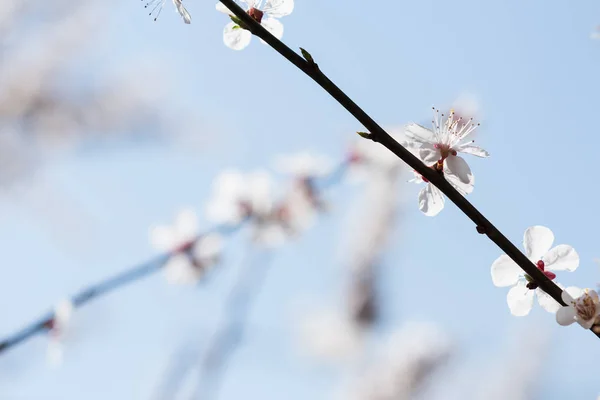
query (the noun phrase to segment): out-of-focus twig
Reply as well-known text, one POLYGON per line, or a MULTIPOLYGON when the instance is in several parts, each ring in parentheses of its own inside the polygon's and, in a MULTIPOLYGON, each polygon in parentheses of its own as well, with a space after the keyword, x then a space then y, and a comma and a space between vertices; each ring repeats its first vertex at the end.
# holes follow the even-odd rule
MULTIPOLYGON (((170 253, 161 255, 141 264, 100 282, 92 285, 82 290, 70 299, 74 308, 80 307, 97 298, 108 294, 118 289, 142 279, 163 268, 168 260, 175 253, 170 253)), ((0 354, 39 333, 52 329, 55 316, 55 312, 50 312, 15 333, 0 341, 0 354)), ((208 231, 213 232, 217 231, 221 233, 230 234, 238 230, 242 225, 232 226, 220 226, 208 231)), ((200 240, 205 234, 197 236, 196 240, 200 240)), ((191 247, 192 243, 187 246, 191 247)))
POLYGON ((201 372, 200 381, 192 400, 205 400, 215 398, 218 392, 224 372, 230 359, 239 345, 243 335, 246 322, 250 308, 257 296, 261 291, 273 255, 272 251, 251 249, 243 262, 242 269, 226 300, 224 308, 224 319, 212 336, 202 359, 200 368, 201 372))

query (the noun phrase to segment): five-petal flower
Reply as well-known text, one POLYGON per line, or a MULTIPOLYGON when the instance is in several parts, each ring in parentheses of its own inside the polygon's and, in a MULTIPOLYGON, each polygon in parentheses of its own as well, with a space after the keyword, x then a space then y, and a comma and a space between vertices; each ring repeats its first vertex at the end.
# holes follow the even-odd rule
POLYGON ((562 294, 562 299, 567 305, 559 309, 556 314, 556 319, 559 324, 565 326, 572 324, 574 322, 578 322, 584 329, 590 329, 594 324, 596 320, 600 315, 600 300, 596 291, 589 289, 582 289, 575 287, 567 287, 562 294))
MULTIPOLYGON (((540 306, 549 312, 556 312, 561 305, 547 294, 541 290, 533 279, 522 271, 516 263, 506 255, 502 255, 491 265, 491 272, 493 284, 498 287, 512 286, 507 295, 507 302, 512 314, 518 316, 524 316, 528 314, 533 306, 534 291, 537 295, 540 306)), ((523 244, 527 257, 552 281, 556 276, 553 271, 573 271, 579 266, 579 256, 571 246, 562 244, 551 248, 555 237, 549 228, 542 226, 534 226, 527 229, 524 235, 523 244)))
MULTIPOLYGON (((464 122, 462 117, 456 118, 452 109, 448 116, 440 115, 438 110, 434 109, 434 118, 432 131, 420 125, 413 123, 406 126, 405 133, 407 141, 403 144, 425 164, 440 172, 461 194, 465 195, 472 192, 475 180, 470 168, 466 162, 458 153, 471 154, 480 157, 488 157, 489 153, 470 142, 463 142, 463 139, 476 129, 477 125, 470 119, 464 122)), ((436 215, 444 207, 444 199, 441 192, 433 185, 427 182, 428 186, 419 193, 419 209, 430 217, 436 215)), ((419 175, 411 181, 418 183, 424 182, 424 178, 419 175)))
MULTIPOLYGON (((259 23, 272 34, 277 38, 281 39, 284 30, 283 25, 278 19, 291 13, 294 7, 294 0, 238 0, 238 2, 255 21, 259 23)), ((225 26, 223 38, 226 45, 233 50, 241 50, 248 46, 251 40, 252 33, 235 22, 230 22, 225 26)), ((233 17, 233 14, 223 3, 219 2, 215 5, 217 10, 233 17)))

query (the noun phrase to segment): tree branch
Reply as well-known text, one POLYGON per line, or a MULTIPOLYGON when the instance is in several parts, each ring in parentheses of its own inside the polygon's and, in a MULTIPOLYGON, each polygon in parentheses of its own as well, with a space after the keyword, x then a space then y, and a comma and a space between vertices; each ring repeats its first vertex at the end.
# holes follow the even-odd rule
MULTIPOLYGON (((561 297, 562 290, 548 278, 509 240, 479 211, 464 197, 440 174, 427 166, 395 140, 323 73, 311 55, 306 50, 301 49, 304 58, 296 53, 270 33, 249 15, 233 0, 220 0, 252 33, 262 39, 276 51, 302 71, 319 85, 364 126, 370 133, 365 137, 383 145, 440 190, 469 218, 474 222, 478 233, 484 234, 525 271, 533 280, 537 282, 540 288, 560 304, 565 305, 561 297)), ((592 332, 600 337, 593 327, 592 332)))

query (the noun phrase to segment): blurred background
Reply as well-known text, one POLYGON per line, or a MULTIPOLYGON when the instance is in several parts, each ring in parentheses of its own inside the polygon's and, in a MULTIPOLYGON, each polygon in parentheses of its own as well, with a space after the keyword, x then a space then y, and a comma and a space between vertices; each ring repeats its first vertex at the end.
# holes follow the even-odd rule
MULTIPOLYGON (((213 2, 185 1, 193 22, 186 26, 168 3, 156 23, 139 0, 94 2, 5 0, 0 9, 0 267, 0 338, 13 333, 79 290, 158 255, 147 234, 151 226, 170 224, 182 207, 194 207, 200 218, 200 232, 213 226, 205 212, 220 173, 232 168, 242 171, 266 170, 273 174, 273 191, 282 199, 297 179, 284 172, 277 161, 299 152, 328 158, 335 168, 359 152, 363 157, 317 189, 322 202, 313 225, 274 247, 255 242, 251 228, 226 236, 220 262, 195 285, 170 285, 160 271, 73 311, 59 364, 48 360, 49 335, 40 334, 0 355, 0 399, 594 399, 600 394, 599 339, 575 326, 564 328, 537 305, 527 318, 511 317, 506 302, 506 289, 492 286, 489 267, 501 252, 475 231, 474 225, 450 204, 435 218, 424 217, 417 209, 418 186, 407 183, 410 173, 367 145, 356 148, 356 131, 365 129, 311 81, 257 39, 241 53, 224 47, 221 32, 228 19, 215 11, 213 2)), ((597 168, 600 47, 596 27, 600 21, 600 3, 593 1, 432 1, 329 2, 297 0, 294 12, 281 20, 285 27, 284 41, 293 48, 306 47, 330 78, 385 127, 397 132, 405 122, 429 122, 431 106, 462 109, 482 122, 475 140, 493 155, 488 160, 468 159, 478 181, 470 200, 517 245, 527 227, 539 224, 553 229, 557 243, 573 244, 582 259, 578 271, 556 278, 565 286, 595 287, 600 278, 597 242, 597 168)))

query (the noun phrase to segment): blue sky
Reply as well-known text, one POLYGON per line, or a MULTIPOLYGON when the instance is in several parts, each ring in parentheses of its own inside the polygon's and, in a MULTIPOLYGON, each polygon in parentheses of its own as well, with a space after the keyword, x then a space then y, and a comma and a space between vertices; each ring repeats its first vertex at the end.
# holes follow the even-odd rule
MULTIPOLYGON (((76 72, 82 78, 134 69, 143 83, 161 90, 163 107, 196 122, 184 136, 177 133, 161 141, 93 144, 50 162, 29 182, 25 194, 6 194, 0 201, 0 236, 4 258, 0 288, 0 334, 8 334, 71 292, 154 255, 146 235, 151 224, 168 222, 180 207, 190 205, 202 210, 213 177, 225 167, 264 168, 278 155, 310 149, 339 160, 361 126, 312 82, 257 39, 243 52, 232 52, 222 44, 221 32, 227 17, 215 12, 213 2, 185 2, 194 20, 186 27, 170 9, 154 24, 136 0, 113 8, 102 38, 80 59, 76 72)), ((599 137, 595 123, 598 110, 600 42, 588 39, 591 31, 600 21, 600 3, 592 1, 568 2, 534 0, 527 2, 430 1, 330 2, 298 0, 293 15, 284 18, 286 44, 308 49, 325 72, 384 127, 429 120, 431 106, 446 107, 466 92, 479 99, 483 121, 476 140, 493 155, 470 163, 478 180, 470 200, 507 236, 520 245, 523 231, 531 225, 544 224, 554 230, 557 242, 573 245, 582 257, 578 271, 558 277, 563 285, 594 286, 600 279, 596 228, 600 223, 595 207, 599 192, 596 176, 599 137)), ((493 288, 488 267, 501 252, 476 232, 472 223, 449 204, 437 218, 423 217, 416 208, 417 187, 401 185, 406 205, 383 262, 385 307, 382 331, 390 330, 410 319, 436 320, 462 346, 464 374, 476 376, 478 366, 492 364, 510 337, 529 330, 550 332, 551 338, 540 379, 540 399, 595 398, 600 392, 596 361, 600 355, 598 339, 576 327, 558 328, 552 316, 539 309, 521 320, 510 315, 505 302, 506 289, 493 288)), ((0 397, 43 399, 149 399, 173 352, 187 342, 201 349, 217 323, 223 299, 241 262, 242 238, 236 238, 228 249, 224 266, 196 290, 169 287, 160 274, 96 302, 77 312, 72 342, 61 369, 47 368, 44 337, 39 337, 0 357, 0 397)), ((339 379, 339 372, 298 356, 293 331, 295 307, 304 300, 334 302, 339 289, 338 240, 357 190, 344 186, 330 196, 335 209, 304 237, 276 252, 271 271, 250 316, 248 334, 225 379, 220 399, 257 398, 326 398, 339 379)))

